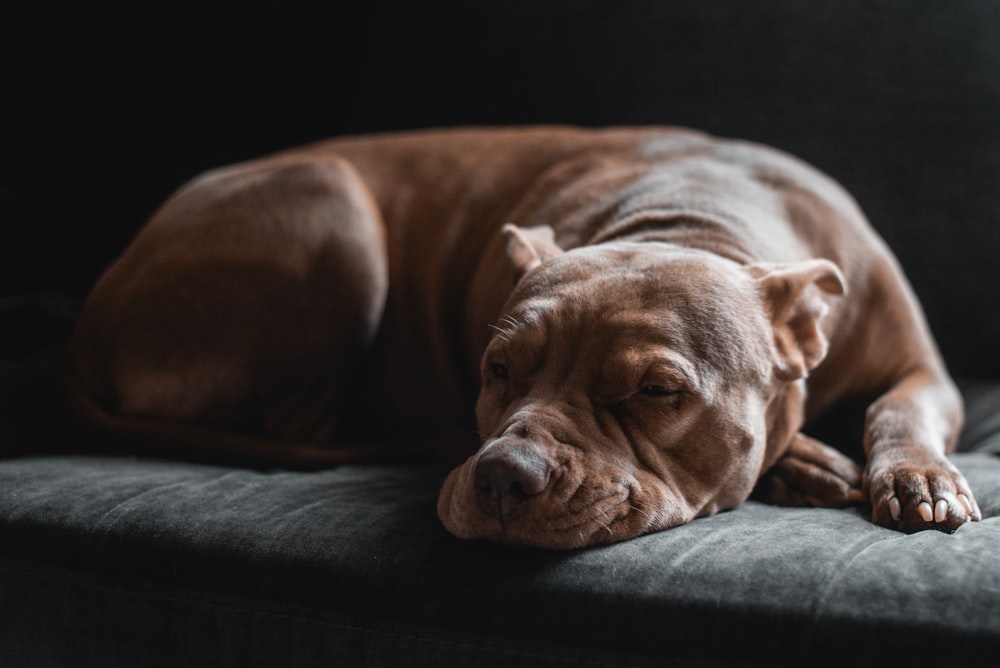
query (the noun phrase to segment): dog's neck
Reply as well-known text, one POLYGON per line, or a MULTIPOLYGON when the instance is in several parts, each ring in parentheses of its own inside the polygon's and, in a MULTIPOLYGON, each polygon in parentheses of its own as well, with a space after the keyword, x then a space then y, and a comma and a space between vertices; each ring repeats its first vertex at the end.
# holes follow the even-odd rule
POLYGON ((761 259, 748 249, 748 243, 733 229, 740 229, 732 221, 720 219, 710 214, 681 210, 652 209, 636 213, 615 222, 584 243, 590 245, 611 241, 657 242, 688 249, 705 251, 744 265, 761 259))
POLYGON ((765 415, 767 426, 767 446, 761 472, 767 471, 784 453, 803 425, 805 412, 806 390, 805 379, 782 384, 768 404, 765 415))

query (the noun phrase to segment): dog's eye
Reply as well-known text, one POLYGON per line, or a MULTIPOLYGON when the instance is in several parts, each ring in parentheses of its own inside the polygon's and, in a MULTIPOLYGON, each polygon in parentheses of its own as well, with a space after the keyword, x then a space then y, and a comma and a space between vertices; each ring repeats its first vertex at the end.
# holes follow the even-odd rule
POLYGON ((674 390, 662 385, 650 384, 643 386, 640 390, 640 394, 652 397, 666 397, 678 394, 678 390, 674 390))
POLYGON ((509 372, 506 366, 501 363, 496 362, 489 365, 489 372, 496 378, 502 380, 507 380, 509 377, 509 372))

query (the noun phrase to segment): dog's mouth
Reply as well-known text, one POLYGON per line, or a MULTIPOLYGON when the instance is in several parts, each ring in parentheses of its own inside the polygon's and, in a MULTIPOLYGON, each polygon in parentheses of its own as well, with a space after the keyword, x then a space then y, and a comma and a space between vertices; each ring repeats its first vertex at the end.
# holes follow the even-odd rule
POLYGON ((563 518, 555 523, 555 530, 560 533, 579 535, 580 540, 592 544, 601 542, 602 534, 607 534, 607 540, 615 540, 616 533, 614 526, 628 516, 633 507, 630 502, 632 494, 630 489, 626 488, 615 492, 573 515, 563 518))
POLYGON ((685 522, 692 518, 669 507, 663 486, 630 474, 609 464, 598 466, 593 462, 561 462, 557 472, 551 472, 544 484, 537 470, 525 481, 513 481, 505 467, 490 480, 479 465, 479 458, 473 457, 450 474, 443 485, 438 504, 439 517, 450 532, 458 537, 553 549, 567 549, 616 542, 685 522))
POLYGON ((509 504, 503 505, 491 498, 479 503, 484 512, 480 513, 473 527, 467 526, 452 532, 461 535, 471 528, 474 534, 461 537, 486 539, 502 543, 525 545, 554 549, 565 549, 612 542, 631 537, 632 532, 623 532, 622 522, 627 522, 632 511, 631 492, 628 488, 614 491, 605 498, 572 513, 568 508, 549 499, 531 497, 518 502, 516 506, 509 504))

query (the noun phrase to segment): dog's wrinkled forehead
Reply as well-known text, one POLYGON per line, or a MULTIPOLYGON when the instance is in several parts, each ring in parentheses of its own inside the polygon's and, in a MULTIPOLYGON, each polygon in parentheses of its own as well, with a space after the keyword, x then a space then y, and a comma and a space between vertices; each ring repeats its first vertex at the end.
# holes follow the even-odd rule
POLYGON ((657 249, 651 252, 650 244, 619 243, 576 249, 544 263, 519 281, 506 307, 502 323, 508 335, 519 332, 550 345, 603 346, 664 345, 688 358, 732 371, 757 372, 769 330, 759 299, 746 277, 734 263, 703 253, 657 249))

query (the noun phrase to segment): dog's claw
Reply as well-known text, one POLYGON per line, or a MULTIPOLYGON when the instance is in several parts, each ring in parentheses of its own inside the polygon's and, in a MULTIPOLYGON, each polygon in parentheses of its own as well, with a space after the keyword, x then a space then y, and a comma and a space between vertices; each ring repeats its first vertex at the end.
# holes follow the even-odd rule
POLYGON ((958 500, 962 503, 967 515, 971 517, 974 513, 972 506, 968 498, 965 494, 959 493, 957 496, 958 500))
POLYGON ((934 514, 934 522, 941 523, 946 519, 949 507, 948 502, 940 498, 935 505, 934 514))
POLYGON ((922 502, 917 506, 917 511, 923 521, 928 522, 932 522, 934 519, 934 512, 932 509, 930 504, 926 502, 922 502))
POLYGON ((893 496, 889 501, 889 507, 891 516, 894 521, 898 521, 900 519, 902 510, 900 501, 897 497, 893 496))

